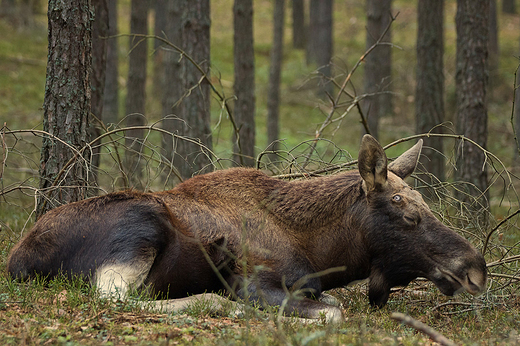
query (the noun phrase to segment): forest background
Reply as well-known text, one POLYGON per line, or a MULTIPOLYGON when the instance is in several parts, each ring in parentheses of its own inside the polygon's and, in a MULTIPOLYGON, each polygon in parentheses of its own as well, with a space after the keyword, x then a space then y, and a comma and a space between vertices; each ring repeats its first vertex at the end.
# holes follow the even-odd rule
MULTIPOLYGON (((389 344, 403 342, 427 342, 412 330, 390 323, 388 311, 404 311, 434 326, 460 342, 477 342, 489 339, 507 343, 517 341, 517 321, 518 241, 516 219, 518 208, 515 173, 518 153, 514 129, 515 74, 518 64, 520 19, 517 14, 505 13, 502 9, 505 3, 499 2, 496 17, 498 59, 491 65, 487 95, 487 169, 489 173, 489 205, 476 203, 484 207, 485 223, 479 228, 472 222, 471 203, 460 204, 451 189, 459 190, 455 177, 457 154, 461 144, 456 127, 457 118, 455 1, 446 1, 444 12, 444 133, 455 137, 443 139, 446 162, 446 174, 429 200, 442 219, 485 250, 494 272, 490 293, 479 300, 463 297, 454 301, 438 296, 435 290, 421 282, 413 290, 401 290, 385 314, 370 312, 363 301, 363 288, 339 290, 338 294, 351 304, 347 309, 353 329, 338 330, 320 326, 299 330, 293 326, 254 325, 252 333, 239 321, 208 318, 202 321, 191 316, 173 317, 144 314, 127 305, 112 309, 96 301, 98 312, 85 309, 94 293, 88 291, 87 298, 75 297, 74 293, 86 289, 61 282, 50 288, 16 286, 7 280, 2 283, 3 334, 12 341, 51 341, 84 340, 94 336, 106 342, 137 342, 151 339, 165 341, 215 340, 215 329, 229 330, 230 338, 245 341, 266 327, 274 341, 359 343, 386 340, 389 344), (72 320, 78 320, 79 312, 87 314, 80 326, 71 327, 72 320), (26 314, 37 305, 40 313, 26 314), (468 325, 465 321, 476 316, 476 323, 468 325), (416 293, 426 295, 427 299, 417 298, 416 293)), ((256 118, 256 153, 261 167, 279 175, 296 174, 310 170, 335 170, 355 159, 363 130, 360 114, 351 100, 340 107, 331 103, 339 89, 324 90, 320 66, 309 62, 305 49, 296 49, 292 40, 291 1, 286 4, 280 90, 279 156, 260 155, 271 143, 268 133, 268 103, 273 25, 274 2, 257 0, 254 4, 254 31, 256 118), (309 163, 308 154, 321 127, 319 144, 309 163), (331 110, 335 110, 336 121, 324 127, 331 110)), ((0 224, 2 228, 3 262, 10 248, 34 220, 40 163, 41 133, 32 130, 41 130, 47 65, 47 23, 45 6, 35 1, 29 2, 35 17, 27 21, 13 12, 0 18, 0 29, 4 33, 0 43, 0 123, 2 127, 2 148, 0 224)), ((392 13, 395 19, 391 25, 391 76, 378 91, 391 96, 391 109, 379 119, 378 137, 383 145, 416 135, 416 77, 417 1, 392 1, 392 13)), ((353 70, 367 50, 367 9, 364 1, 334 1, 333 26, 332 75, 339 85, 354 71, 347 87, 354 100, 366 92, 363 61, 358 69, 353 70)), ((134 180, 119 173, 121 158, 132 146, 121 136, 104 143, 101 154, 102 168, 97 177, 100 194, 129 186, 157 190, 173 186, 178 179, 167 175, 161 151, 161 135, 149 127, 142 142, 146 149, 139 151, 145 173, 134 180)), ((211 1, 211 82, 225 101, 233 98, 233 1, 211 1)), ((213 94, 211 106, 211 132, 215 167, 220 168, 233 165, 233 125, 221 101, 213 94)), ((164 116, 160 84, 156 67, 161 50, 156 47, 156 39, 146 39, 148 60, 144 119, 145 126, 157 125, 164 116)), ((105 128, 107 132, 127 125, 128 117, 125 107, 128 79, 129 58, 134 48, 128 35, 108 40, 117 40, 119 103, 116 124, 105 128)), ((118 34, 130 34, 130 1, 118 1, 118 34)), ((388 148, 387 155, 396 156, 413 143, 415 139, 388 148)), ((149 34, 164 37, 163 33, 154 31, 154 9, 149 12, 149 34)), ((11 1, 13 9, 26 2, 11 1)))

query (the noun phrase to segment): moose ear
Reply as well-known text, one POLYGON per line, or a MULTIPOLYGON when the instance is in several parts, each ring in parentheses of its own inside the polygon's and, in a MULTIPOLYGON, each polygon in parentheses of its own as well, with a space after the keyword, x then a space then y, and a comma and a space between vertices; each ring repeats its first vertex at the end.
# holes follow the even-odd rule
POLYGON ((404 179, 409 176, 413 173, 418 163, 422 148, 423 144, 423 140, 421 138, 415 145, 404 153, 391 163, 388 167, 389 170, 401 178, 404 179))
POLYGON ((358 168, 361 176, 365 182, 368 191, 379 190, 387 183, 387 158, 383 149, 377 140, 373 136, 366 134, 362 139, 361 145, 358 157, 358 168))

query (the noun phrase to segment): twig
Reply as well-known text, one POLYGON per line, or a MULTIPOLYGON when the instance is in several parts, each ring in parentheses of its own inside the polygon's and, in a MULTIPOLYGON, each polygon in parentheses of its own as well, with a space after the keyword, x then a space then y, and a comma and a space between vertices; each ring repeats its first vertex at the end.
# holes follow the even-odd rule
POLYGON ((518 65, 514 73, 513 94, 511 110, 511 115, 510 120, 513 131, 516 147, 517 145, 517 152, 520 156, 520 141, 518 137, 517 131, 515 123, 515 106, 520 106, 515 104, 517 90, 519 87, 517 84, 517 75, 519 71, 520 67, 520 65, 518 65))
POLYGON ((222 104, 228 115, 234 131, 235 133, 240 163, 242 165, 244 164, 243 159, 241 144, 240 140, 239 129, 236 123, 232 112, 227 102, 231 98, 227 98, 218 91, 211 81, 206 72, 195 60, 182 49, 178 46, 172 43, 168 39, 158 36, 154 35, 136 34, 120 34, 122 35, 111 36, 114 37, 119 37, 130 36, 136 38, 141 38, 142 40, 149 39, 156 39, 160 41, 178 52, 189 61, 201 73, 201 77, 197 85, 193 86, 188 92, 190 92, 194 89, 204 81, 206 82, 222 104))
MULTIPOLYGON (((396 19, 399 13, 395 16, 391 16, 391 20, 378 39, 372 46, 368 48, 365 52, 358 60, 352 69, 348 74, 340 88, 340 89, 335 98, 335 99, 330 98, 332 105, 331 109, 324 122, 316 132, 315 137, 315 141, 311 146, 309 153, 306 160, 302 166, 304 169, 310 161, 310 158, 315 150, 317 145, 317 141, 321 136, 325 128, 332 123, 332 118, 337 108, 341 96, 344 92, 347 85, 351 80, 352 76, 354 73, 365 59, 367 55, 371 53, 376 47, 385 43, 381 42, 387 33, 390 28, 392 24, 396 19)), ((363 125, 365 128, 366 133, 370 133, 369 129, 364 117, 361 117, 363 125)), ((359 101, 358 97, 353 99, 353 105, 357 105, 359 101)), ((351 106, 349 110, 352 108, 351 106)))
MULTIPOLYGON (((213 157, 218 157, 211 150, 198 141, 194 139, 177 135, 169 132, 161 128, 157 127, 153 125, 149 125, 137 126, 121 128, 106 132, 91 141, 81 148, 78 149, 68 144, 61 139, 47 132, 38 130, 17 130, 1 132, 4 134, 12 134, 28 132, 38 135, 48 136, 64 144, 71 149, 74 153, 73 157, 65 164, 57 174, 52 184, 45 189, 49 190, 58 185, 61 178, 75 162, 79 158, 84 160, 83 156, 83 152, 105 137, 112 135, 119 132, 123 132, 134 129, 142 129, 150 131, 156 131, 174 136, 175 138, 190 142, 200 146, 202 151, 207 153, 213 157)), ((43 207, 47 204, 47 199, 43 203, 43 207)))
POLYGON ((430 337, 433 341, 437 342, 442 345, 449 346, 454 346, 457 344, 452 341, 444 336, 443 335, 427 325, 407 315, 400 313, 392 313, 391 318, 409 326, 425 334, 430 337))
POLYGON ((504 219, 489 232, 487 236, 482 250, 482 254, 485 254, 491 235, 505 223, 513 217, 519 214, 520 213, 520 209, 518 210, 504 219))
POLYGON ((7 127, 6 123, 5 122, 2 128, 1 127, 0 135, 2 142, 2 162, 0 166, 0 180, 2 179, 7 159, 8 153, 8 149, 5 140, 5 131, 7 127))
POLYGON ((479 308, 477 307, 471 307, 473 308, 469 308, 458 311, 453 311, 443 312, 440 314, 445 315, 454 315, 461 314, 473 311, 479 308))
POLYGON ((496 266, 501 265, 512 262, 520 260, 520 255, 514 255, 503 259, 488 263, 487 264, 487 268, 493 267, 496 266))
POLYGON ((495 277, 505 278, 513 280, 520 281, 520 277, 512 275, 503 274, 495 273, 491 273, 488 275, 495 277))
MULTIPOLYGON (((472 306, 476 305, 472 303, 458 302, 446 302, 441 304, 440 304, 431 309, 433 310, 431 311, 435 310, 448 306, 472 306)), ((482 305, 478 305, 479 307, 482 305)))
MULTIPOLYGON (((461 140, 466 141, 476 146, 479 150, 483 151, 485 155, 490 156, 494 160, 498 162, 502 167, 506 167, 503 163, 497 156, 485 149, 477 143, 470 139, 462 135, 450 134, 425 133, 421 134, 414 135, 400 139, 390 143, 383 147, 384 150, 397 145, 401 143, 410 141, 415 139, 435 137, 439 137, 457 139, 461 140)), ((275 176, 278 178, 300 178, 326 173, 357 164, 358 160, 353 160, 346 163, 329 166, 329 167, 313 171, 302 173, 295 173, 275 176)), ((510 182, 512 181, 511 174, 506 170, 504 170, 510 182)), ((315 141, 318 139, 314 139, 311 141, 315 141)))

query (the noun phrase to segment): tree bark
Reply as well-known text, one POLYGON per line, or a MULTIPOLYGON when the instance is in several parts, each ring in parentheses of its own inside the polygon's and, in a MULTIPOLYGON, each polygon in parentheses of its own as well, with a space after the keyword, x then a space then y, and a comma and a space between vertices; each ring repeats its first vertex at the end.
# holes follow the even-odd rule
MULTIPOLYGON (((171 172, 172 167, 185 165, 184 161, 182 157, 176 157, 176 152, 179 146, 185 145, 180 141, 175 139, 174 134, 180 134, 179 130, 184 126, 183 118, 183 105, 182 100, 184 92, 184 83, 180 53, 171 48, 165 47, 162 53, 163 57, 164 77, 169 82, 164 84, 162 103, 163 118, 162 123, 163 129, 167 130, 172 135, 163 134, 163 150, 165 158, 169 161, 165 171, 167 178, 172 177, 171 172)), ((164 10, 166 17, 166 24, 165 33, 171 43, 182 48, 182 17, 186 4, 186 0, 169 0, 164 10)))
MULTIPOLYGON (((207 79, 203 78, 198 68, 187 59, 183 59, 184 90, 189 93, 183 101, 183 114, 184 125, 181 133, 199 142, 195 143, 184 141, 178 144, 178 152, 185 160, 179 160, 181 164, 180 171, 183 178, 188 178, 195 174, 207 172, 212 170, 211 159, 208 149, 212 151, 212 142, 210 116, 210 89, 207 79)), ((183 17, 182 30, 183 47, 185 51, 199 66, 208 79, 210 71, 210 5, 209 0, 190 0, 183 17)))
MULTIPOLYGON (((153 69, 153 87, 154 95, 159 101, 163 99, 164 89, 168 85, 164 82, 168 79, 165 78, 164 70, 165 50, 160 47, 163 46, 161 40, 154 40, 153 69)), ((167 26, 171 23, 168 23, 168 7, 172 1, 177 2, 173 0, 155 0, 154 9, 155 18, 154 27, 154 34, 159 37, 166 38, 171 41, 175 39, 174 37, 168 35, 168 31, 167 26)))
POLYGON ((317 64, 317 52, 319 48, 319 42, 317 38, 317 28, 319 21, 319 15, 320 0, 309 0, 309 12, 308 39, 307 43, 306 56, 306 61, 308 65, 317 64))
POLYGON ((331 62, 333 47, 333 42, 332 38, 333 32, 333 21, 332 17, 333 9, 333 0, 311 0, 310 3, 311 8, 309 17, 308 58, 309 63, 317 64, 319 73, 321 77, 320 87, 318 93, 324 97, 326 93, 331 94, 333 90, 333 84, 329 81, 332 75, 331 62))
MULTIPOLYGON (((273 19, 273 44, 271 50, 271 57, 268 89, 267 112, 267 124, 268 150, 275 152, 279 149, 279 114, 280 92, 281 66, 282 66, 283 50, 285 6, 285 0, 276 0, 275 5, 273 19)), ((272 162, 277 161, 277 154, 269 155, 272 162)))
MULTIPOLYGON (((107 0, 91 0, 95 15, 94 21, 92 25, 92 63, 91 86, 92 90, 91 99, 91 106, 92 114, 100 120, 102 119, 104 94, 106 75, 105 76, 106 66, 107 40, 109 23, 108 16, 108 5, 107 0)), ((93 124, 97 126, 96 122, 93 120, 93 124)))
POLYGON ((33 1, 29 0, 1 0, 0 5, 0 18, 3 18, 12 25, 18 28, 30 28, 34 26, 34 10, 33 1))
MULTIPOLYGON (((101 132, 101 125, 103 109, 105 81, 107 43, 106 38, 108 35, 108 7, 107 0, 91 0, 95 15, 94 21, 92 25, 92 62, 91 85, 91 113, 92 117, 89 129, 90 141, 100 136, 101 132)), ((97 184, 97 173, 100 162, 100 148, 101 142, 97 141, 92 146, 91 169, 91 180, 90 185, 97 184)), ((95 189, 90 192, 96 194, 95 189)))
POLYGON ((105 124, 116 124, 119 119, 119 63, 118 52, 119 46, 117 37, 114 37, 118 34, 117 21, 117 0, 108 0, 108 19, 109 23, 108 28, 108 37, 107 42, 105 84, 104 96, 103 113, 102 118, 105 124))
POLYGON ((490 0, 489 32, 488 47, 489 55, 489 59, 488 61, 491 80, 491 83, 493 83, 494 75, 498 70, 499 66, 499 38, 498 34, 497 11, 497 4, 496 0, 490 0))
MULTIPOLYGON (((147 41, 139 37, 130 36, 130 43, 129 66, 127 84, 126 109, 126 121, 128 127, 139 126, 145 124, 145 107, 147 55, 148 55, 147 45, 147 41)), ((125 168, 128 179, 129 187, 140 189, 144 186, 141 180, 143 174, 142 159, 141 155, 144 133, 144 129, 133 129, 126 132, 126 143, 127 149, 125 153, 125 168)), ((131 7, 131 34, 135 34, 146 35, 148 30, 148 1, 144 0, 132 0, 131 7)))
POLYGON ((515 1, 517 0, 502 0, 502 12, 508 14, 516 14, 516 6, 515 1))
POLYGON ((88 138, 88 120, 91 107, 90 80, 91 62, 91 13, 90 2, 86 0, 76 0, 64 1, 50 0, 48 8, 48 58, 44 104, 44 114, 43 129, 52 135, 43 137, 40 166, 40 190, 35 216, 40 216, 53 207, 85 198, 88 175, 89 150, 85 150, 81 155, 78 151, 86 145, 88 138), (70 160, 73 163, 67 166, 70 160))
POLYGON ((33 4, 31 0, 19 0, 18 6, 19 8, 19 15, 21 27, 28 28, 34 27, 35 19, 34 17, 33 4))
POLYGON ((235 163, 240 165, 254 167, 256 162, 255 153, 255 67, 253 37, 253 0, 235 0, 234 6, 234 91, 236 98, 234 109, 234 114, 235 120, 239 133, 238 140, 235 133, 233 142, 234 154, 233 158, 235 163))
POLYGON ((16 16, 17 8, 16 0, 1 0, 0 5, 0 16, 1 18, 5 18, 11 22, 13 22, 14 16, 16 16))
POLYGON ((305 23, 305 5, 304 0, 292 0, 292 17, 293 21, 292 25, 293 33, 293 47, 296 49, 305 49, 307 40, 307 29, 305 23))
POLYGON ((513 122, 516 145, 515 149, 513 153, 513 164, 517 170, 520 166, 520 67, 517 67, 516 74, 515 86, 514 95, 515 95, 514 104, 513 122))
MULTIPOLYGON (((370 133, 378 139, 379 133, 378 129, 379 119, 385 116, 391 116, 393 112, 392 107, 391 95, 389 91, 391 75, 391 47, 388 45, 380 45, 373 50, 365 59, 365 67, 364 90, 365 94, 371 95, 364 100, 363 105, 363 112, 366 117, 370 133)), ((367 24, 366 47, 367 49, 375 44, 391 21, 391 0, 367 0, 367 24)), ((391 42, 390 29, 381 42, 391 42)))
MULTIPOLYGON (((457 0, 456 27, 457 32, 456 83, 457 115, 457 132, 471 139, 485 149, 487 144, 487 103, 486 99, 488 78, 487 65, 488 56, 489 0, 457 0)), ((487 207, 487 200, 488 192, 484 193, 483 198, 476 199, 481 205, 476 205, 470 196, 477 197, 487 189, 487 175, 485 165, 485 154, 474 145, 467 142, 460 143, 457 164, 456 176, 457 180, 468 183, 466 194, 459 194, 461 200, 472 203, 472 209, 477 211, 482 207, 487 207)), ((484 214, 480 213, 475 216, 484 214)))
MULTIPOLYGON (((418 0, 417 64, 416 77, 416 117, 417 133, 444 133, 441 125, 444 121, 444 76, 443 72, 444 42, 444 0, 433 1, 425 0, 418 0)), ((424 147, 420 161, 425 170, 434 175, 439 181, 444 181, 445 162, 443 154, 443 145, 442 138, 436 137, 424 138, 424 147)), ((429 184, 436 181, 428 179, 429 184)))

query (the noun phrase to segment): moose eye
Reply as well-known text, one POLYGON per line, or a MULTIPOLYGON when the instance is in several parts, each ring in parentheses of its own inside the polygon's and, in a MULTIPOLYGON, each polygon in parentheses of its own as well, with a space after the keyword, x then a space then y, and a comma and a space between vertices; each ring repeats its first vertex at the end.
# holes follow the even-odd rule
POLYGON ((394 195, 392 198, 393 202, 401 202, 402 200, 402 196, 398 195, 394 195))

